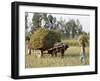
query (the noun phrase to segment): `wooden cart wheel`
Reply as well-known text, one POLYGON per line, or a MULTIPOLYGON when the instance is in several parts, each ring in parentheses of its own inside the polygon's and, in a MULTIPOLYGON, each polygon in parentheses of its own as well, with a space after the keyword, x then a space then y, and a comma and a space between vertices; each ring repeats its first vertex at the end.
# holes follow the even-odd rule
POLYGON ((41 51, 39 50, 35 50, 34 52, 37 57, 41 57, 41 51))

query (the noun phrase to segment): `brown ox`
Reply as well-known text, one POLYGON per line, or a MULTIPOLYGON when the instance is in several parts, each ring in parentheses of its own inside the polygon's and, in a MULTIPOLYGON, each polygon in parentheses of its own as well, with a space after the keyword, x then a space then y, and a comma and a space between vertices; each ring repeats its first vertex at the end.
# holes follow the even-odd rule
POLYGON ((48 53, 52 55, 53 57, 54 55, 57 56, 57 53, 60 52, 62 57, 64 56, 65 49, 66 51, 68 47, 69 49, 69 46, 67 45, 62 44, 64 43, 58 43, 54 44, 54 47, 49 49, 48 48, 48 53))
MULTIPOLYGON (((54 55, 57 56, 57 53, 60 52, 62 57, 64 56, 65 49, 66 51, 68 47, 69 49, 69 46, 67 45, 62 44, 64 43, 55 43, 53 47, 49 49, 47 49, 49 55, 50 53, 53 57, 54 55)), ((42 52, 46 50, 42 48, 39 48, 37 49, 41 51, 41 55, 42 57, 44 53, 42 52)))

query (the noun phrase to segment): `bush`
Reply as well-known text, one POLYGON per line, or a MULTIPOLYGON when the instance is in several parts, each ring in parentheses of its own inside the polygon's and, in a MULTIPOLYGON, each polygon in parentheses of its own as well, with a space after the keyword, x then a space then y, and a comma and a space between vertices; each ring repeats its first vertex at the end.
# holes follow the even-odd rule
POLYGON ((30 41, 30 37, 28 36, 26 36, 25 39, 26 41, 30 41))
POLYGON ((61 38, 60 39, 60 34, 58 32, 49 30, 48 29, 40 28, 39 29, 35 31, 33 35, 31 37, 31 41, 33 49, 41 48, 46 49, 52 48, 55 42, 60 42, 61 38))

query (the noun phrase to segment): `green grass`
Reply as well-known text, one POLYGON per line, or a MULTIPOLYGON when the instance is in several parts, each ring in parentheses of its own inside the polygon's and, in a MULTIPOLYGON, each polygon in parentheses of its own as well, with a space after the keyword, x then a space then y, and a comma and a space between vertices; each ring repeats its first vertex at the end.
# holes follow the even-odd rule
POLYGON ((74 39, 65 39, 67 40, 63 40, 61 41, 65 44, 67 44, 71 46, 79 46, 79 44, 78 40, 74 39))
MULTIPOLYGON (((48 54, 44 54, 44 56, 39 58, 35 56, 37 55, 35 53, 31 53, 33 54, 31 55, 26 54, 25 57, 25 67, 28 68, 44 67, 58 67, 62 66, 60 67, 65 66, 78 66, 82 65, 80 61, 80 47, 78 46, 71 46, 65 51, 64 55, 65 54, 64 58, 61 58, 60 54, 59 52, 57 57, 53 57, 48 54)), ((89 65, 89 47, 86 47, 86 65, 89 65)))
MULTIPOLYGON (((65 39, 61 41, 65 44, 68 44, 70 46, 79 46, 79 42, 78 39, 65 39)), ((85 46, 89 46, 89 42, 88 44, 85 46)))

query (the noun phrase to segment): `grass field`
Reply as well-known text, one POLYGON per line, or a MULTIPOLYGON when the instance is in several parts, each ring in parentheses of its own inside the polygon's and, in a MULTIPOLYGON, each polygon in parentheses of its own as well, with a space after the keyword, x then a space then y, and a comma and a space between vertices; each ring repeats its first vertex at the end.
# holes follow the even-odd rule
MULTIPOLYGON (((66 39, 61 41, 65 44, 68 44, 70 46, 79 46, 79 41, 76 39, 66 39)), ((88 46, 89 46, 89 42, 88 44, 85 45, 88 46)))
POLYGON ((72 39, 66 39, 61 41, 65 44, 67 44, 71 46, 79 46, 79 44, 78 40, 72 39))
MULTIPOLYGON (((64 58, 61 58, 60 54, 59 52, 57 57, 53 57, 48 54, 44 54, 44 56, 39 58, 35 56, 37 55, 35 53, 31 53, 33 54, 31 55, 26 54, 25 57, 25 68, 29 68, 44 67, 58 67, 62 66, 60 67, 65 66, 78 66, 82 65, 80 61, 80 47, 78 46, 71 46, 65 51, 64 56, 65 54, 64 58)), ((89 47, 86 47, 86 65, 89 65, 89 47)))

